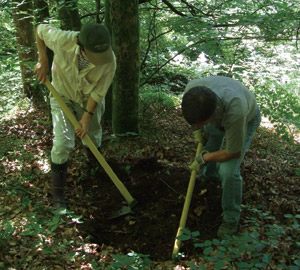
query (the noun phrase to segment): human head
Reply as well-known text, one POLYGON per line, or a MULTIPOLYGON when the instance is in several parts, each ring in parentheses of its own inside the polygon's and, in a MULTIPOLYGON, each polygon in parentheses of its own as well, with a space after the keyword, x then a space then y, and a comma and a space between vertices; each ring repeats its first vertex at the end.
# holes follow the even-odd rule
POLYGON ((216 109, 217 101, 217 97, 215 93, 210 89, 204 86, 197 86, 188 90, 183 96, 181 105, 182 109, 183 116, 187 122, 191 125, 202 124, 200 123, 206 124, 210 120, 216 109))
POLYGON ((95 65, 100 65, 108 63, 113 61, 113 55, 111 47, 111 40, 110 35, 106 27, 102 25, 94 23, 87 23, 82 26, 80 32, 78 36, 78 44, 83 48, 85 53, 88 60, 95 65))

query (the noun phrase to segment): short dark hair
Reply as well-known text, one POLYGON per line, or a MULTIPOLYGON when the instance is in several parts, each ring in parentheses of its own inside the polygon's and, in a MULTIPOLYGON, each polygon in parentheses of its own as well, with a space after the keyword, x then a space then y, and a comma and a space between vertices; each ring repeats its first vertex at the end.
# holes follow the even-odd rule
POLYGON ((217 103, 217 97, 215 93, 210 89, 204 86, 197 86, 188 90, 183 96, 181 105, 182 109, 183 116, 187 122, 191 125, 198 123, 203 122, 207 120, 212 116, 216 109, 217 103))

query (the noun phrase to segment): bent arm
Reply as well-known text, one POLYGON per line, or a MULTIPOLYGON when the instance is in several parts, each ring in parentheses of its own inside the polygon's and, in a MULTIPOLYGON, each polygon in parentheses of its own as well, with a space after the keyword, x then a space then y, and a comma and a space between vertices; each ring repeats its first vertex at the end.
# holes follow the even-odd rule
POLYGON ((39 55, 39 61, 42 60, 48 59, 47 53, 46 46, 45 42, 39 37, 38 32, 38 27, 37 25, 36 32, 36 37, 37 47, 39 55))
POLYGON ((224 162, 235 158, 239 158, 240 157, 242 153, 241 151, 236 153, 229 153, 224 149, 222 149, 215 152, 206 153, 203 155, 203 159, 205 163, 210 162, 224 162))
POLYGON ((38 79, 42 84, 46 82, 46 77, 49 70, 48 61, 47 50, 45 42, 39 37, 37 29, 39 28, 37 26, 36 33, 36 40, 38 52, 38 62, 35 68, 35 70, 34 72, 38 79))
POLYGON ((75 132, 81 139, 87 134, 89 125, 91 120, 93 116, 93 114, 98 104, 92 97, 89 97, 86 107, 86 110, 83 115, 79 123, 81 126, 82 130, 76 129, 75 132))
POLYGON ((87 112, 84 113, 90 112, 91 113, 93 113, 94 112, 98 104, 98 102, 97 102, 90 96, 87 103, 86 107, 87 112))

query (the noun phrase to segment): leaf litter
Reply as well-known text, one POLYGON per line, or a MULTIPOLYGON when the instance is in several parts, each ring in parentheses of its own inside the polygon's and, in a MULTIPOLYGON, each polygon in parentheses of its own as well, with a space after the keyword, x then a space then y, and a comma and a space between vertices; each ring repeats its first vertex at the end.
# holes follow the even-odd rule
MULTIPOLYGON (((66 193, 69 208, 71 212, 67 215, 54 219, 51 209, 51 180, 49 157, 52 141, 52 130, 47 121, 47 114, 33 109, 18 112, 13 119, 2 119, 0 134, 1 168, 2 177, 0 202, 1 206, 0 213, 1 246, 0 257, 1 265, 19 265, 19 269, 41 269, 42 266, 51 265, 52 269, 93 269, 93 263, 98 262, 108 264, 113 260, 112 254, 120 253, 125 254, 133 250, 139 254, 149 255, 158 269, 170 269, 174 266, 170 259, 190 176, 188 165, 194 158, 196 147, 189 127, 182 118, 178 108, 166 108, 157 110, 154 106, 152 118, 141 122, 142 132, 141 136, 130 136, 114 137, 104 123, 104 133, 101 152, 116 174, 131 194, 139 202, 129 215, 111 220, 107 219, 108 215, 122 207, 126 202, 102 168, 89 168, 79 139, 72 154, 68 175, 66 193)), ((300 196, 299 171, 299 143, 289 144, 277 137, 273 129, 260 127, 241 167, 243 178, 243 203, 246 207, 241 215, 241 231, 248 230, 248 220, 252 214, 248 209, 258 207, 264 212, 268 212, 281 224, 287 224, 286 214, 299 215, 300 196)), ((192 231, 199 231, 201 241, 214 239, 222 219, 221 210, 221 188, 219 184, 197 181, 187 221, 187 228, 192 231)), ((185 255, 185 259, 177 269, 188 269, 186 261, 200 260, 201 252, 193 247, 191 242, 185 241, 181 248, 185 255)), ((281 246, 285 248, 285 252, 278 251, 273 257, 280 261, 286 261, 290 253, 289 249, 295 248, 290 241, 282 239, 281 246)), ((260 226, 260 233, 264 233, 266 225, 276 222, 270 219, 256 219, 260 226)))

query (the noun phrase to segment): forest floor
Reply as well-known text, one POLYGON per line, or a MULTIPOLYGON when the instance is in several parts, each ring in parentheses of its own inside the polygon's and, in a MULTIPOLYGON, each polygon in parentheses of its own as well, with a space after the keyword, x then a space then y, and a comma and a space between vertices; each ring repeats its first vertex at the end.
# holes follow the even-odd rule
MULTIPOLYGON (((51 177, 49 163, 49 156, 52 143, 52 132, 47 115, 32 108, 18 111, 13 117, 1 119, 0 141, 1 161, 0 228, 0 269, 111 269, 107 267, 99 268, 95 266, 97 262, 108 265, 112 260, 112 254, 126 254, 133 251, 141 256, 146 255, 153 261, 157 269, 172 269, 176 266, 170 261, 190 176, 188 166, 195 156, 196 147, 189 127, 182 118, 178 108, 158 108, 154 105, 150 113, 141 123, 141 130, 146 131, 139 136, 126 136, 116 137, 108 132, 109 128, 104 127, 103 139, 101 152, 118 177, 126 187, 137 203, 130 214, 110 220, 110 215, 127 203, 102 168, 89 168, 87 162, 84 149, 78 139, 70 161, 67 181, 66 194, 70 213, 60 218, 51 213, 51 177)), ((241 232, 249 230, 251 218, 255 217, 256 227, 261 236, 266 231, 267 225, 274 224, 285 226, 291 225, 291 220, 284 217, 287 213, 292 217, 300 214, 300 196, 299 173, 300 143, 291 144, 280 140, 271 128, 260 127, 246 156, 241 167, 243 179, 243 209, 241 217, 241 232)), ((186 226, 192 232, 199 231, 198 242, 216 239, 216 232, 222 220, 220 183, 196 181, 186 226)), ((299 237, 291 232, 278 237, 276 247, 272 247, 272 258, 264 269, 281 269, 276 267, 279 263, 292 264, 291 257, 300 252, 299 237)), ((186 256, 180 262, 176 269, 187 269, 186 261, 201 261, 203 247, 195 248, 192 241, 182 241, 181 251, 186 256)), ((251 260, 244 257, 242 261, 251 260)), ((222 269, 235 269, 230 267, 222 269)))

